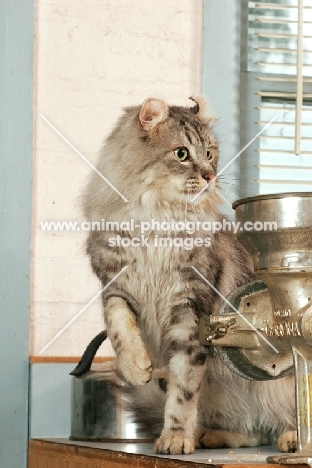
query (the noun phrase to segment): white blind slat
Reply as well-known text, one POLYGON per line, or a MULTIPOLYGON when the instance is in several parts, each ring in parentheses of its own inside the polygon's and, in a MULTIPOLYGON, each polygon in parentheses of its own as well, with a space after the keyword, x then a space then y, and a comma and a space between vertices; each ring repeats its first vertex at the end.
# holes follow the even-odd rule
MULTIPOLYGON (((262 33, 258 32, 255 34, 260 37, 269 38, 283 38, 287 39, 292 38, 296 39, 297 37, 297 35, 296 34, 286 33, 274 33, 272 32, 268 33, 260 32, 262 33)), ((307 39, 311 39, 312 37, 311 35, 304 35, 303 37, 307 39)))
POLYGON ((312 2, 308 0, 289 0, 289 4, 282 3, 278 0, 269 3, 249 1, 248 22, 249 26, 248 35, 248 70, 260 73, 255 78, 258 84, 255 94, 260 98, 261 104, 254 107, 260 113, 255 122, 256 127, 255 134, 277 114, 277 118, 258 139, 258 147, 254 152, 259 155, 258 163, 253 166, 259 169, 259 176, 256 180, 259 184, 261 193, 265 193, 273 187, 278 191, 284 190, 288 185, 290 190, 307 190, 307 186, 312 187, 312 92, 310 84, 312 80, 312 2))
POLYGON ((303 93, 303 54, 303 0, 298 0, 298 26, 297 49, 297 71, 296 104, 295 141, 295 154, 298 155, 300 154, 301 146, 301 127, 302 115, 303 93))
MULTIPOLYGON (((280 154, 289 154, 294 155, 294 151, 288 150, 266 149, 262 148, 260 149, 258 148, 254 151, 261 153, 280 154)), ((302 156, 303 155, 307 155, 312 156, 312 151, 301 151, 302 156)))
MULTIPOLYGON (((262 110, 275 110, 278 114, 279 109, 278 108, 273 106, 268 105, 266 106, 256 106, 255 109, 262 110)), ((295 112, 295 109, 292 107, 288 107, 286 104, 282 109, 283 111, 294 112, 295 112)), ((310 112, 312 111, 312 107, 308 108, 308 107, 303 106, 302 110, 303 112, 306 111, 310 112)))
MULTIPOLYGON (((296 9, 299 7, 295 5, 282 4, 274 3, 255 3, 254 6, 256 8, 264 8, 269 10, 272 9, 281 9, 283 10, 296 9)), ((312 9, 312 6, 306 5, 304 5, 304 9, 312 9)), ((253 3, 251 2, 250 2, 251 4, 253 3)))
MULTIPOLYGON (((275 121, 271 123, 271 125, 275 125, 290 126, 295 126, 295 122, 276 121, 275 121)), ((267 125, 267 122, 261 121, 256 121, 253 123, 260 125, 267 125)), ((312 123, 301 123, 302 126, 307 126, 312 127, 312 123)))
MULTIPOLYGON (((282 54, 288 53, 297 54, 297 49, 285 48, 274 48, 274 52, 277 53, 284 53, 282 54)), ((272 53, 272 49, 270 48, 261 47, 257 47, 253 50, 264 52, 272 53)), ((304 49, 303 52, 306 53, 312 53, 312 49, 304 49)))
POLYGON ((254 166, 256 167, 263 168, 277 169, 280 170, 280 169, 291 170, 295 170, 299 169, 304 170, 312 170, 312 166, 294 166, 276 165, 272 165, 258 164, 254 166))
MULTIPOLYGON (((256 91, 255 94, 265 97, 276 97, 290 99, 295 99, 296 97, 296 93, 277 92, 261 91, 256 91)), ((305 93, 304 95, 303 93, 303 98, 306 99, 312 98, 312 93, 305 93)))
MULTIPOLYGON (((261 81, 266 81, 275 82, 273 81, 280 82, 296 82, 297 80, 297 78, 279 77, 268 77, 260 76, 262 77, 257 77, 254 79, 261 81)), ((312 83, 312 78, 303 78, 303 83, 312 83)))

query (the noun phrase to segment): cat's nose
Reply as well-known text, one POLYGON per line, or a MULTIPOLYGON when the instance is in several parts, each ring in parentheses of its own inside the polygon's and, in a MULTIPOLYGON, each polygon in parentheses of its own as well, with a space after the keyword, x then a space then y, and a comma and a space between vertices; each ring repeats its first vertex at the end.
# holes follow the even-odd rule
POLYGON ((211 173, 209 174, 203 174, 203 178, 208 182, 206 183, 210 183, 215 177, 215 174, 211 174, 211 173))

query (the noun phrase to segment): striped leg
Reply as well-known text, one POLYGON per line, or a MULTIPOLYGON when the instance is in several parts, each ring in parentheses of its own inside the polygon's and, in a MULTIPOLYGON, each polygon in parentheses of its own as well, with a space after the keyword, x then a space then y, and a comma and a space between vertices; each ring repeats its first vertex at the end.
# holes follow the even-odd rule
POLYGON ((110 297, 107 302, 104 308, 105 319, 107 326, 108 335, 111 340, 112 344, 117 356, 117 366, 127 382, 134 386, 139 385, 145 385, 150 381, 152 373, 152 363, 145 346, 141 338, 140 332, 136 324, 135 316, 128 306, 125 300, 119 297, 110 297))
POLYGON ((167 390, 167 399, 165 409, 165 415, 164 428, 160 436, 155 443, 154 448, 155 452, 176 454, 185 453, 193 453, 195 446, 194 440, 197 421, 197 407, 202 380, 205 373, 207 351, 199 343, 197 329, 197 321, 192 315, 186 314, 181 314, 179 324, 172 328, 170 335, 170 344, 171 358, 169 364, 169 374, 167 390))

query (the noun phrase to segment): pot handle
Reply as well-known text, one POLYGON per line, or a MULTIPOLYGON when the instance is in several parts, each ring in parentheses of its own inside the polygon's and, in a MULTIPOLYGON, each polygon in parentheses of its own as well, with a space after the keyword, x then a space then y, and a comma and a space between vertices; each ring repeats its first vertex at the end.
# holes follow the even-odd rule
POLYGON ((90 368, 92 364, 93 359, 98 349, 102 343, 106 340, 107 336, 107 331, 105 330, 100 333, 89 343, 82 356, 81 359, 76 367, 69 375, 72 375, 76 377, 79 377, 86 373, 90 368))

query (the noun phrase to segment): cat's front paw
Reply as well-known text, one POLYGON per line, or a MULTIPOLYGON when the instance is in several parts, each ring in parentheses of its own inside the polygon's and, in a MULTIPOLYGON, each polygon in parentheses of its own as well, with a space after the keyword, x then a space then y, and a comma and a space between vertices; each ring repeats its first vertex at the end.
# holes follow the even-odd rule
POLYGON ((193 453, 195 448, 193 439, 188 438, 183 434, 179 434, 173 433, 168 431, 168 432, 161 435, 156 441, 154 445, 154 453, 173 454, 188 454, 193 453))
POLYGON ((130 384, 134 386, 140 386, 145 385, 151 380, 152 376, 152 363, 150 358, 146 350, 142 347, 139 351, 131 350, 123 351, 122 355, 118 355, 118 368, 121 373, 126 381, 130 384))
POLYGON ((279 450, 283 452, 295 452, 297 448, 297 432, 295 431, 287 431, 282 434, 278 439, 277 443, 278 447, 279 450))

